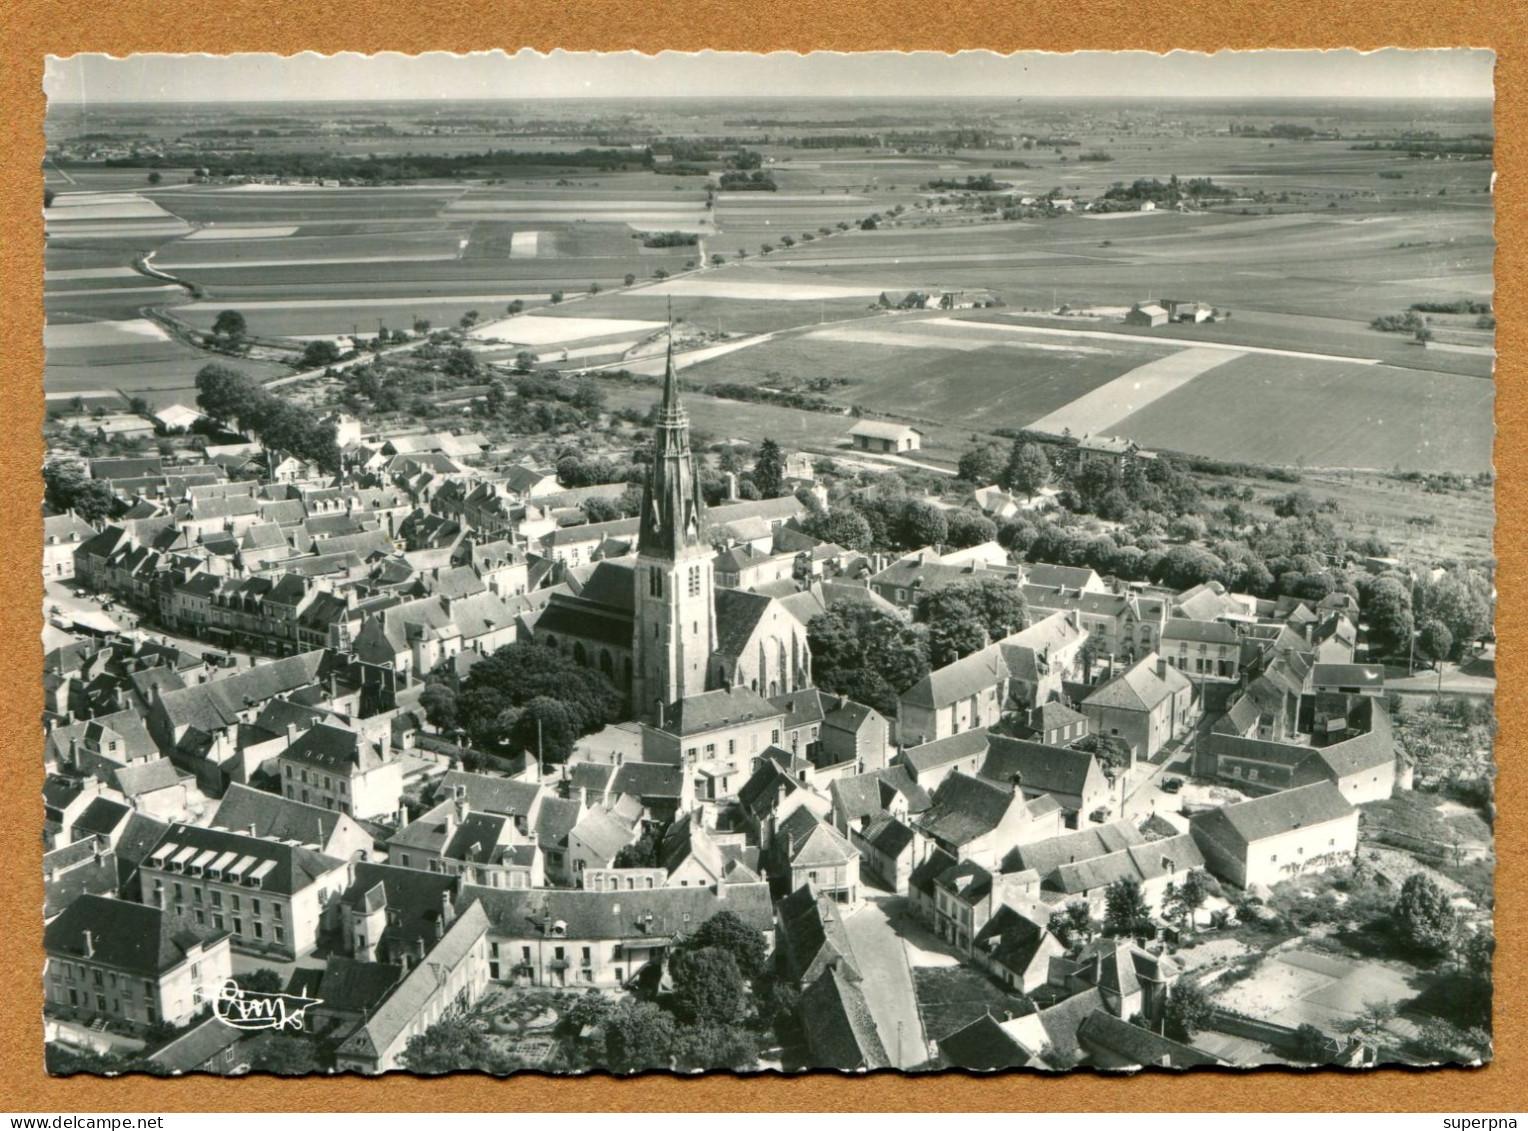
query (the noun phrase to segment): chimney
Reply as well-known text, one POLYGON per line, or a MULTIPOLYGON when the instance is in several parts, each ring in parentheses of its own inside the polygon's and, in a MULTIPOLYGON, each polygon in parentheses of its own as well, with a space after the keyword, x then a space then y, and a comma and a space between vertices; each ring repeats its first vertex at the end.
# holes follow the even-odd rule
POLYGON ((426 955, 425 939, 422 936, 415 939, 415 953, 418 960, 422 961, 426 955))
POLYGON ((579 786, 579 799, 580 810, 587 809, 588 805, 588 792, 586 786, 579 786))
POLYGON ((84 952, 86 957, 93 957, 94 953, 94 939, 92 931, 87 929, 83 931, 84 952))
POLYGON ((400 805, 397 811, 397 815, 398 829, 401 830, 409 825, 409 815, 407 807, 400 805))
POLYGON ((453 815, 457 824, 462 823, 466 820, 470 812, 470 806, 466 794, 466 786, 457 786, 454 791, 453 804, 453 815))
POLYGON ((287 748, 289 748, 296 740, 298 732, 298 728, 296 722, 289 722, 286 727, 287 748))
POLYGON ((1166 676, 1167 662, 1166 658, 1158 655, 1156 669, 1158 677, 1165 680, 1166 676))
POLYGON ((441 920, 444 925, 448 926, 454 921, 455 915, 450 889, 441 889, 441 920))
POLYGON ((665 708, 661 699, 656 701, 656 712, 657 728, 661 730, 665 728, 665 708))

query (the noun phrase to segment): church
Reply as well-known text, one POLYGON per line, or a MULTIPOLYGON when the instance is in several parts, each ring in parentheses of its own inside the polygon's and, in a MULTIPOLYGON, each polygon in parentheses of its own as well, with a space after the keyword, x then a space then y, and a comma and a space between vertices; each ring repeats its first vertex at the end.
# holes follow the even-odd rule
POLYGON ((804 625, 773 597, 715 586, 715 548, 700 485, 699 466, 690 446, 689 421, 681 401, 670 342, 663 392, 646 479, 635 555, 597 562, 576 593, 557 592, 536 620, 533 638, 605 673, 628 695, 632 713, 647 720, 677 717, 674 709, 685 700, 713 690, 744 687, 766 698, 784 695, 812 686, 811 662, 804 625))

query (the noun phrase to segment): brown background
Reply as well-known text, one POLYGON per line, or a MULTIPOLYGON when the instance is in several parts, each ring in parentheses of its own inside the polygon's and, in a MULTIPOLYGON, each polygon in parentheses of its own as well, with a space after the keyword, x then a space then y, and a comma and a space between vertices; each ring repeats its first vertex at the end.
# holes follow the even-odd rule
POLYGON ((0 262, 6 287, 0 329, 0 634, 6 648, 0 683, 0 857, 7 864, 0 890, 0 952, 6 957, 0 995, 0 1108, 16 1112, 478 1110, 891 1110, 1510 1111, 1523 1109, 1525 1054, 1524 816, 1528 803, 1519 757, 1525 708, 1513 685, 1523 663, 1516 647, 1528 602, 1519 519, 1528 501, 1528 458, 1521 449, 1527 397, 1519 386, 1524 348, 1524 93, 1528 88, 1527 6, 1520 2, 1213 2, 1185 5, 1115 2, 934 3, 765 0, 645 3, 640 0, 551 0, 538 4, 301 0, 285 3, 167 0, 0 0, 0 131, 0 262), (1194 49, 1477 46, 1497 49, 1498 399, 1500 610, 1500 791, 1495 1062, 1485 1069, 1314 1074, 1273 1070, 1122 1077, 837 1076, 586 1079, 450 1077, 428 1081, 397 1074, 382 1079, 48 1078, 42 1070, 39 682, 41 396, 43 56, 81 52, 395 51, 505 49, 959 50, 1194 49))

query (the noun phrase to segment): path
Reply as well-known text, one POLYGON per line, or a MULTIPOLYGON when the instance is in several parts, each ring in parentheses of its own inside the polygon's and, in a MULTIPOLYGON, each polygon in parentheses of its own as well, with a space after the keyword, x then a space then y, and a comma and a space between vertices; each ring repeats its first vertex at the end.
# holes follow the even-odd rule
POLYGON ((868 900, 844 921, 863 980, 860 985, 884 1046, 894 1066, 905 1070, 925 1063, 929 1057, 917 1006, 916 993, 904 943, 889 921, 884 900, 868 900))
POLYGON ((1068 431, 1075 435, 1105 434, 1114 425, 1216 367, 1244 355, 1223 350, 1193 348, 1145 363, 1086 393, 1030 425, 1035 431, 1058 434, 1068 431))
POLYGON ((1131 341, 1143 343, 1175 345, 1200 349, 1227 351, 1239 354, 1248 353, 1365 365, 1385 365, 1381 359, 1319 353, 1164 336, 1081 330, 1063 330, 1054 328, 986 322, 975 322, 954 318, 938 318, 930 320, 932 324, 985 330, 998 329, 1012 333, 1057 337, 1131 341))

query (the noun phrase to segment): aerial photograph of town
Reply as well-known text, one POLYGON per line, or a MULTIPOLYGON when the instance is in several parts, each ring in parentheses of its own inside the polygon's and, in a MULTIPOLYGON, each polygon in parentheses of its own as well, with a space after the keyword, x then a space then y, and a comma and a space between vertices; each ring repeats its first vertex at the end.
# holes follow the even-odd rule
POLYGON ((1493 54, 1455 50, 1136 54, 71 56, 47 61, 43 567, 44 1053, 51 1074, 1030 1072, 1479 1065, 1492 1060, 1495 665, 1493 54))

